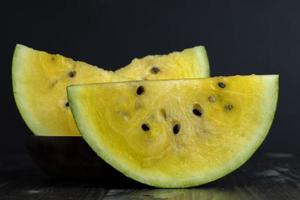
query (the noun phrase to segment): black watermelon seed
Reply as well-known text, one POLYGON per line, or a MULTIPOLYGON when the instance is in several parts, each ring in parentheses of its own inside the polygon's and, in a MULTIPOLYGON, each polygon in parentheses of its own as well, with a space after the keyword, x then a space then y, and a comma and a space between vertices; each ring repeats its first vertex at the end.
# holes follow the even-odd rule
POLYGON ((69 102, 66 102, 65 105, 67 107, 69 107, 69 102))
POLYGON ((180 130, 181 126, 180 128, 180 124, 175 124, 173 128, 173 132, 174 134, 178 134, 180 130))
POLYGON ((150 68, 152 69, 150 70, 152 74, 158 74, 160 71, 159 67, 153 66, 155 67, 150 68))
POLYGON ((144 87, 143 86, 139 86, 136 91, 137 95, 141 95, 144 91, 144 87))
POLYGON ((218 86, 221 88, 225 88, 226 87, 225 83, 221 82, 218 82, 218 86))
POLYGON ((76 71, 70 71, 68 74, 69 77, 71 78, 75 77, 76 73, 76 71))
POLYGON ((225 110, 230 111, 234 108, 232 104, 228 104, 224 106, 225 110))
POLYGON ((193 114, 199 117, 202 116, 203 112, 203 111, 202 107, 198 104, 194 104, 192 112, 193 112, 193 114))
POLYGON ((150 127, 146 124, 142 124, 141 127, 143 130, 144 131, 149 131, 150 129, 150 127))
POLYGON ((200 117, 202 114, 202 113, 199 109, 195 108, 194 107, 193 112, 195 115, 200 117))

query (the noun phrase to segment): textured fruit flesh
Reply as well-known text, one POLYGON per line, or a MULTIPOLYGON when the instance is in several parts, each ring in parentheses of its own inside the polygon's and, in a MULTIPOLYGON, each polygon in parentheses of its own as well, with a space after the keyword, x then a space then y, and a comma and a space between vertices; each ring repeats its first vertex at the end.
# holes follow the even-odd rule
POLYGON ((179 52, 175 52, 171 53, 166 56, 158 55, 153 55, 147 56, 141 59, 135 59, 128 65, 115 72, 122 77, 125 77, 129 80, 151 80, 162 79, 195 78, 208 77, 210 72, 209 71, 209 65, 206 52, 202 45, 197 47, 192 48, 179 52))
POLYGON ((272 75, 260 76, 253 75, 247 76, 220 77, 201 79, 126 82, 72 86, 68 88, 68 95, 73 113, 78 126, 83 137, 100 156, 114 167, 126 175, 134 179, 147 184, 160 187, 182 187, 193 186, 209 182, 227 174, 243 164, 254 152, 264 139, 271 125, 276 106, 278 89, 278 75, 272 75), (143 88, 142 92, 137 92, 141 87, 143 88))
POLYGON ((17 45, 15 50, 12 73, 13 75, 13 85, 16 102, 21 113, 26 123, 35 135, 61 136, 74 135, 79 135, 79 133, 69 108, 66 91, 67 85, 118 81, 122 81, 136 79, 160 79, 194 77, 205 77, 209 76, 209 68, 205 49, 201 46, 185 50, 181 52, 175 52, 168 55, 154 56, 149 56, 143 59, 136 59, 126 67, 115 72, 104 70, 95 66, 58 55, 54 55, 32 49, 22 45, 17 45))

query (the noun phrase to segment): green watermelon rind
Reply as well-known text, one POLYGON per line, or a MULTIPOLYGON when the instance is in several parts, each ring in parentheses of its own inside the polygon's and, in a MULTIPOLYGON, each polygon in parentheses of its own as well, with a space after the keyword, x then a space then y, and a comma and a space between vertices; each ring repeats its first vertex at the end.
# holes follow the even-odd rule
POLYGON ((205 48, 204 46, 197 46, 191 49, 193 49, 194 50, 199 62, 199 69, 202 71, 197 74, 201 74, 202 78, 209 77, 210 77, 210 67, 206 49, 205 48))
POLYGON ((21 115, 28 127, 34 135, 36 132, 36 130, 41 130, 40 125, 36 122, 38 122, 32 114, 29 108, 31 107, 27 104, 27 101, 22 100, 22 92, 25 92, 22 83, 20 83, 20 80, 22 80, 22 76, 24 76, 23 72, 24 68, 23 61, 25 57, 26 59, 26 54, 34 50, 30 48, 20 44, 17 44, 14 51, 12 63, 12 82, 14 97, 17 107, 21 115))
POLYGON ((266 87, 266 91, 262 107, 264 109, 265 117, 260 124, 260 128, 257 128, 257 133, 252 133, 258 136, 254 137, 253 141, 249 141, 248 146, 245 147, 245 151, 237 153, 236 158, 222 167, 224 168, 212 172, 204 177, 196 176, 192 179, 186 180, 180 180, 180 181, 172 179, 168 180, 163 180, 158 177, 148 177, 146 178, 142 175, 136 174, 134 170, 128 168, 128 166, 124 165, 107 153, 103 146, 104 141, 98 141, 93 136, 93 132, 97 130, 91 130, 91 125, 86 120, 86 118, 79 114, 80 110, 80 106, 76 100, 76 90, 80 90, 80 86, 72 86, 68 87, 68 97, 72 111, 74 117, 81 134, 84 139, 97 154, 99 156, 105 161, 126 176, 142 183, 161 188, 183 188, 197 186, 216 180, 232 172, 241 166, 252 156, 262 143, 266 137, 272 124, 276 110, 279 88, 279 75, 264 75, 265 79, 264 83, 266 87))

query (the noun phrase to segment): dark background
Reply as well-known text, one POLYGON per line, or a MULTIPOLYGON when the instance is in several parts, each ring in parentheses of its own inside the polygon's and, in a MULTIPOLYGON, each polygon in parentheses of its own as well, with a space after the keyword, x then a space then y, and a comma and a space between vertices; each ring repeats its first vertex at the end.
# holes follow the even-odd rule
POLYGON ((189 1, 171 0, 167 1, 93 0, 89 1, 67 0, 53 0, 51 1, 13 1, 1 2, 0 10, 1 20, 0 32, 1 38, 1 84, 1 121, 0 154, 25 152, 24 140, 30 132, 19 114, 14 102, 11 83, 11 61, 15 44, 19 43, 50 52, 57 53, 109 69, 116 69, 129 63, 132 58, 144 56, 150 54, 160 54, 204 44, 207 49, 210 60, 212 75, 256 74, 267 74, 276 73, 280 74, 280 94, 279 103, 274 123, 263 147, 271 148, 276 145, 285 148, 298 145, 300 137, 297 128, 299 124, 300 68, 300 1, 269 1, 265 0, 257 1, 189 1))

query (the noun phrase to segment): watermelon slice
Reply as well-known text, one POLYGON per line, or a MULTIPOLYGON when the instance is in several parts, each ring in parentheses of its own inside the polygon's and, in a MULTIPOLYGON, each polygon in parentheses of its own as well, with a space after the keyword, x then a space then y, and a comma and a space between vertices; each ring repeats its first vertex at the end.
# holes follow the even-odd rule
POLYGON ((203 79, 166 80, 150 81, 139 81, 68 86, 68 96, 72 111, 82 136, 96 153, 109 164, 127 176, 140 182, 153 186, 169 188, 197 186, 217 179, 233 171, 246 162, 264 140, 272 123, 276 108, 278 92, 278 75, 252 75, 248 76, 219 77, 203 79))
POLYGON ((13 56, 12 71, 13 87, 15 99, 20 112, 27 125, 35 135, 50 136, 78 136, 79 134, 70 110, 66 92, 66 87, 72 84, 76 84, 106 82, 116 81, 152 79, 186 78, 209 77, 209 66, 204 46, 200 46, 184 50, 181 52, 174 52, 167 55, 160 55, 150 56, 140 59, 135 59, 127 66, 115 72, 104 70, 83 62, 77 61, 58 55, 49 54, 45 52, 32 49, 23 45, 17 45, 13 56))

